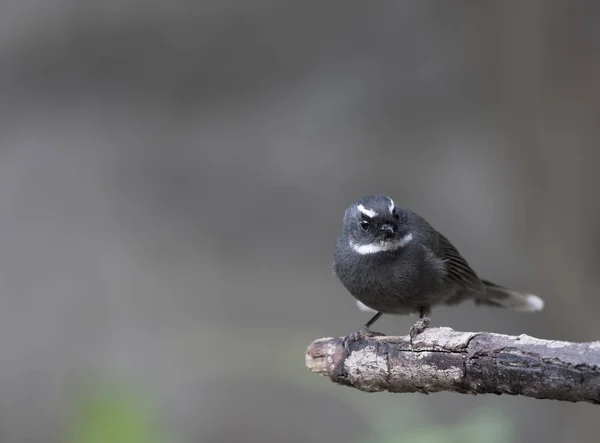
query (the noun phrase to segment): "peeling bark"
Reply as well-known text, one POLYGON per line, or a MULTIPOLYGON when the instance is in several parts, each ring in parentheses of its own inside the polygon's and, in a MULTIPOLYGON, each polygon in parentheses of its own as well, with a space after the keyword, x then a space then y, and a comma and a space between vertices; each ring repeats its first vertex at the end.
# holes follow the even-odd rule
POLYGON ((578 343, 537 339, 526 335, 514 336, 483 332, 458 332, 448 328, 429 328, 414 338, 412 349, 408 337, 386 336, 368 336, 350 343, 347 351, 343 345, 343 338, 324 338, 314 341, 306 350, 306 365, 313 372, 328 376, 334 382, 368 392, 385 391, 403 393, 415 392, 428 393, 450 391, 468 394, 500 394, 521 395, 536 398, 600 404, 600 342, 578 343))

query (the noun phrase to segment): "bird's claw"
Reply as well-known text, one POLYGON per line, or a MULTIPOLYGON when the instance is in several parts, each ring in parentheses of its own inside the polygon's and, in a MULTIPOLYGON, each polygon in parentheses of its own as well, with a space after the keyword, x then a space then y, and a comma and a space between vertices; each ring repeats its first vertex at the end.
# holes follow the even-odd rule
POLYGON ((409 334, 409 341, 412 350, 413 348, 413 341, 416 337, 418 335, 427 329, 430 325, 431 319, 427 317, 423 317, 418 320, 410 329, 409 334))
POLYGON ((351 345, 355 342, 363 340, 365 338, 379 336, 384 336, 384 334, 382 333, 372 331, 366 327, 362 327, 361 329, 348 335, 344 337, 342 343, 347 353, 349 353, 351 345))

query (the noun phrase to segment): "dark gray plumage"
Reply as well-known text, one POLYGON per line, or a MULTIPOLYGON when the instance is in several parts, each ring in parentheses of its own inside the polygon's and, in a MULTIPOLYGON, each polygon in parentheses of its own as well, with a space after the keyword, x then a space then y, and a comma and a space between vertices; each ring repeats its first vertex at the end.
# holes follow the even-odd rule
POLYGON ((467 262, 445 236, 438 232, 423 218, 409 209, 396 207, 392 199, 384 195, 374 195, 362 199, 351 205, 345 212, 342 231, 334 250, 334 272, 349 292, 361 303, 378 313, 364 328, 369 328, 382 314, 401 314, 419 313, 421 318, 429 314, 433 306, 443 304, 456 304, 469 299, 481 304, 504 307, 520 311, 537 311, 543 308, 543 300, 535 295, 517 292, 480 279, 467 262))

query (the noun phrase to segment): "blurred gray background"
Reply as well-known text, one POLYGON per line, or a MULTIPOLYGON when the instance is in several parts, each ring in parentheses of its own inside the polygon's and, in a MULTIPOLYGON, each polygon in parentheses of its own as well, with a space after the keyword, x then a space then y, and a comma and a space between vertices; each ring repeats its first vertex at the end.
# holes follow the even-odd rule
MULTIPOLYGON (((468 305, 434 310, 433 323, 461 330, 482 330, 579 341, 599 339, 600 208, 598 165, 600 161, 600 3, 588 0, 354 2, 350 1, 198 0, 2 0, 0 12, 0 442, 322 442, 598 442, 597 407, 501 396, 363 394, 335 385, 305 370, 303 351, 314 338, 352 333, 368 318, 331 274, 331 254, 345 207, 361 196, 381 191, 424 216, 450 238, 483 277, 544 296, 547 308, 536 316, 468 305)), ((413 319, 386 317, 377 328, 389 334, 405 334, 413 319)))

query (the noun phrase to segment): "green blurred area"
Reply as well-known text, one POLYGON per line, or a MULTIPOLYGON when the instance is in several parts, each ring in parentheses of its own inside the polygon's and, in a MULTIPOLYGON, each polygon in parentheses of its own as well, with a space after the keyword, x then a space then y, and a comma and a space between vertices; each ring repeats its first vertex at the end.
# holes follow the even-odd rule
POLYGON ((66 422, 65 443, 172 443, 173 439, 167 439, 160 425, 161 421, 153 409, 146 397, 123 384, 103 382, 98 384, 87 392, 76 399, 71 407, 70 419, 66 422))

